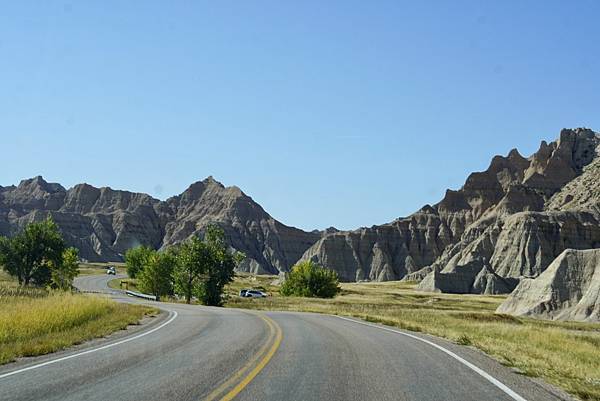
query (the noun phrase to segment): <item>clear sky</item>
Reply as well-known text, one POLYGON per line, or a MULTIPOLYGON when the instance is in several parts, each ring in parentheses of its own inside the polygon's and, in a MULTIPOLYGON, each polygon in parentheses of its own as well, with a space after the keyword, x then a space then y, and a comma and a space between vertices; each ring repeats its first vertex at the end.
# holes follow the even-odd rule
POLYGON ((306 229, 334 226, 347 229, 387 222, 441 199, 446 188, 460 188, 469 172, 486 169, 493 154, 505 154, 515 146, 526 156, 536 150, 542 139, 553 140, 563 127, 586 126, 600 131, 600 1, 306 1, 218 1, 4 2, 0 16, 0 128, 2 156, 0 184, 6 186, 37 174, 68 187, 80 182, 149 193, 161 199, 180 193, 191 183, 211 175, 226 185, 237 185, 280 221, 306 229))

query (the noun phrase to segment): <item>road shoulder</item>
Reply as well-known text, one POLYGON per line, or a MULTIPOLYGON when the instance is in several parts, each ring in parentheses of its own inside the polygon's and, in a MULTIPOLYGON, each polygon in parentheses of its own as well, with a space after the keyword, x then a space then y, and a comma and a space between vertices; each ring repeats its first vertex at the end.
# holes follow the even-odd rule
POLYGON ((433 343, 452 352, 481 369, 518 393, 527 400, 535 400, 556 399, 564 401, 577 401, 577 399, 561 389, 546 382, 541 379, 527 376, 515 369, 505 366, 478 348, 471 346, 460 345, 442 338, 434 336, 429 334, 404 330, 396 327, 366 321, 355 317, 351 317, 334 315, 327 315, 332 317, 341 318, 349 322, 353 321, 358 324, 383 328, 383 329, 407 334, 433 343))

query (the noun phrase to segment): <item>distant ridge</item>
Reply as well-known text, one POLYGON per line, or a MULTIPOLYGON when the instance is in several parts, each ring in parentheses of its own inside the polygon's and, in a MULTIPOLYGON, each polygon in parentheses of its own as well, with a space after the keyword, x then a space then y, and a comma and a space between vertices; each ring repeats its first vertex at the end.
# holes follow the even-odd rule
POLYGON ((215 223, 223 227, 231 246, 248 256, 240 269, 257 273, 276 273, 287 270, 298 260, 305 250, 321 236, 321 232, 306 232, 283 224, 274 219, 259 205, 237 187, 226 187, 211 177, 193 184, 181 194, 162 201, 145 194, 116 190, 107 187, 97 188, 87 184, 79 184, 67 190, 59 184, 46 182, 42 176, 21 181, 18 186, 0 187, 0 235, 11 235, 28 222, 41 220, 50 215, 58 224, 68 244, 79 248, 81 257, 91 261, 120 261, 128 248, 139 245, 147 245, 157 249, 178 243, 193 235, 201 234, 208 224, 215 223))

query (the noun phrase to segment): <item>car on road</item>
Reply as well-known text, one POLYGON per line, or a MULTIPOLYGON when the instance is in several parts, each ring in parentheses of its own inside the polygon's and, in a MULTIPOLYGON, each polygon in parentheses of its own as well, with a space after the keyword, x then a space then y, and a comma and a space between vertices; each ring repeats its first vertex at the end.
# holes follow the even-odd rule
POLYGON ((114 266, 109 266, 107 269, 106 273, 109 275, 116 275, 116 270, 114 266))
POLYGON ((258 290, 246 289, 242 289, 239 294, 240 297, 249 297, 253 298, 257 297, 258 298, 265 297, 269 296, 267 294, 263 292, 258 290))

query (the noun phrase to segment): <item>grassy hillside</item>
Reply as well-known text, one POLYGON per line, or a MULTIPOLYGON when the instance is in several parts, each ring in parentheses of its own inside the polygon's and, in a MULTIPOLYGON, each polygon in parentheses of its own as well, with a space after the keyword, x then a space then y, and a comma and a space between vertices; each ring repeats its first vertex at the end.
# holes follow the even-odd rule
POLYGON ((106 298, 59 292, 49 292, 42 289, 18 287, 2 273, 0 277, 0 365, 9 362, 19 357, 46 354, 90 339, 104 336, 138 322, 144 315, 156 313, 156 309, 140 306, 117 303, 106 298))
POLYGON ((342 284, 342 294, 333 299, 320 299, 285 297, 279 296, 277 286, 272 284, 274 276, 240 276, 228 289, 230 297, 226 306, 251 309, 305 311, 352 316, 409 330, 431 334, 451 340, 460 344, 477 347, 506 365, 516 368, 524 374, 541 378, 562 388, 584 400, 600 400, 600 324, 545 321, 495 314, 495 310, 505 297, 499 296, 460 295, 426 293, 415 291, 414 284, 399 282, 342 284), (235 296, 241 288, 262 288, 274 296, 262 299, 239 298, 235 296))

